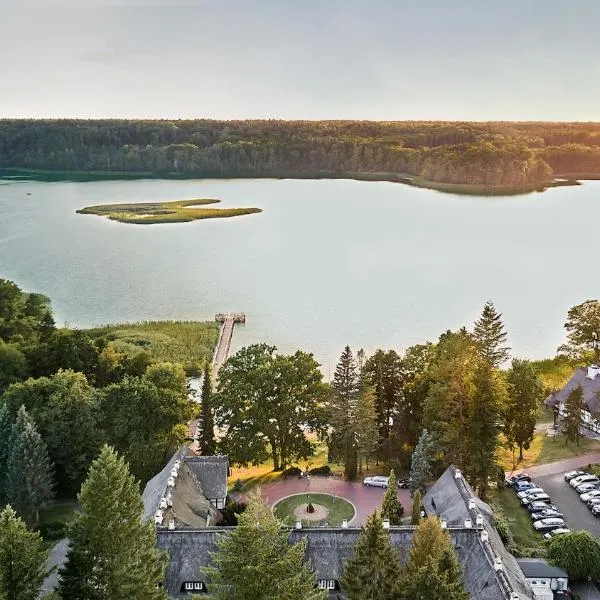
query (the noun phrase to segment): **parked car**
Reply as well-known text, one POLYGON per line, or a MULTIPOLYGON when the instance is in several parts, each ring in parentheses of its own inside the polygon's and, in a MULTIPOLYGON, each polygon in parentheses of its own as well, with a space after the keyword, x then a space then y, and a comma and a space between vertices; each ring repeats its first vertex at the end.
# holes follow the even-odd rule
POLYGON ((557 510, 551 509, 546 508, 546 509, 531 514, 531 519, 534 521, 539 521, 537 520, 553 517, 564 518, 564 515, 557 510))
POLYGON ((410 485, 411 481, 411 479, 410 478, 406 478, 404 479, 400 479, 398 482, 398 487, 402 489, 408 489, 410 485))
POLYGON ((569 485, 574 488, 584 483, 591 482, 596 481, 594 482, 600 481, 596 476, 589 474, 585 474, 574 478, 569 481, 569 485))
POLYGON ((544 510, 553 510, 559 512, 560 509, 555 505, 540 501, 535 501, 530 503, 527 507, 530 513, 534 514, 544 510))
POLYGON ((538 487, 534 487, 527 490, 522 491, 517 493, 517 497, 521 499, 527 496, 537 493, 543 493, 544 491, 543 489, 538 487))
POLYGON ((583 493, 579 496, 581 501, 586 502, 591 499, 593 498, 600 497, 600 490, 598 489, 594 489, 596 490, 591 490, 588 492, 583 493))
POLYGON ((516 483, 512 486, 514 490, 518 493, 519 492, 528 490, 537 487, 535 483, 527 481, 521 481, 523 482, 518 482, 516 483))
POLYGON ((521 505, 526 506, 532 502, 537 501, 545 502, 550 505, 551 499, 546 493, 542 492, 543 493, 538 493, 527 496, 521 499, 521 505))
POLYGON ((577 486, 575 489, 580 495, 584 493, 598 489, 600 485, 600 481, 598 482, 589 482, 583 483, 577 486))
POLYGON ((592 505, 591 510, 592 514, 597 517, 600 516, 600 504, 598 504, 593 506, 592 505))
POLYGON ((597 505, 600 504, 600 498, 596 497, 597 498, 592 498, 587 501, 586 503, 589 508, 593 508, 592 507, 597 505))
POLYGON ((533 526, 536 531, 550 531, 556 529, 565 525, 564 519, 556 517, 553 517, 541 520, 534 523, 533 526))
POLYGON ((520 473, 522 474, 515 475, 505 480, 505 485, 511 487, 515 485, 516 483, 521 482, 531 482, 531 477, 525 473, 520 473))
POLYGON ((568 482, 575 478, 576 477, 581 476, 587 474, 587 472, 579 470, 573 470, 575 471, 570 471, 564 474, 564 480, 568 482))
POLYGON ((371 486, 378 487, 387 488, 389 483, 389 477, 381 476, 374 476, 372 477, 367 477, 363 480, 363 484, 368 487, 371 486))
POLYGON ((548 539, 552 539, 553 537, 567 533, 570 533, 570 529, 566 527, 560 527, 556 529, 554 529, 544 534, 544 538, 548 539))

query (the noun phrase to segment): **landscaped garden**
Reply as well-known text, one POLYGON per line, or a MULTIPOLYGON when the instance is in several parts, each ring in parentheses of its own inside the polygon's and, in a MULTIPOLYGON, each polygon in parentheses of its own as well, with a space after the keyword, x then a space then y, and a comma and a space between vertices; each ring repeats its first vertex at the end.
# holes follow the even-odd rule
POLYGON ((345 499, 331 494, 315 493, 308 494, 298 494, 284 498, 275 504, 273 508, 274 513, 280 520, 289 525, 294 525, 299 518, 304 526, 317 526, 324 524, 331 526, 340 526, 344 520, 349 522, 354 518, 355 512, 353 505, 345 499))

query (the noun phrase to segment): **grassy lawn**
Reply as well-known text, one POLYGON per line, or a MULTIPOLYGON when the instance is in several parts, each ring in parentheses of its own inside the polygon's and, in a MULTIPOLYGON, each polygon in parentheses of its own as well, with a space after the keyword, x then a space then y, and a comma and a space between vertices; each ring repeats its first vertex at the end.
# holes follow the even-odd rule
POLYGON ((529 449, 524 451, 524 458, 520 463, 518 460, 518 451, 515 451, 515 463, 513 468, 513 459, 512 452, 505 448, 501 448, 498 454, 498 460, 500 465, 505 471, 509 472, 515 469, 525 469, 536 465, 554 462, 593 452, 600 452, 600 441, 582 438, 579 447, 573 444, 565 445, 565 441, 564 436, 560 435, 554 436, 548 436, 543 432, 536 433, 529 449))
POLYGON ((145 224, 174 223, 181 223, 210 218, 224 218, 262 212, 257 208, 197 208, 202 205, 218 204, 221 200, 213 199, 194 199, 178 201, 147 203, 98 205, 76 210, 80 214, 92 214, 102 216, 122 223, 145 224))
POLYGON ((136 323, 114 324, 88 330, 89 334, 93 337, 106 339, 127 356, 131 356, 143 351, 149 354, 152 359, 161 362, 177 362, 182 364, 189 375, 195 375, 202 371, 204 363, 211 360, 218 339, 219 329, 219 322, 169 321, 149 321, 136 323))
POLYGON ((489 499, 491 503, 499 507, 505 515, 516 546, 523 552, 526 549, 535 549, 542 554, 545 546, 543 537, 533 529, 532 522, 528 511, 522 507, 516 495, 512 489, 505 489, 495 489, 491 490, 489 499))
MULTIPOLYGON (((351 504, 342 498, 326 494, 310 493, 312 494, 298 494, 282 500, 275 504, 273 511, 277 517, 289 525, 294 525, 296 522, 296 517, 293 513, 294 509, 298 506, 309 502, 323 506, 327 508, 328 512, 327 517, 323 520, 331 526, 340 526, 343 520, 351 520, 354 516, 354 510, 351 504)), ((302 520, 303 526, 318 526, 321 521, 309 521, 302 520)))

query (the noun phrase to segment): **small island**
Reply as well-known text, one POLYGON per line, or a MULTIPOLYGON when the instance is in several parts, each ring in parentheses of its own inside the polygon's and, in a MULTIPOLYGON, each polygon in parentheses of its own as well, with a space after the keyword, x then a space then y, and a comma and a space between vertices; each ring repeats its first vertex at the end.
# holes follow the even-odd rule
POLYGON ((225 218, 262 212, 260 208, 200 208, 200 206, 221 203, 218 199, 206 198, 202 199, 196 199, 164 202, 115 204, 91 206, 75 211, 79 214, 92 214, 105 217, 122 223, 143 224, 178 223, 210 218, 225 218))

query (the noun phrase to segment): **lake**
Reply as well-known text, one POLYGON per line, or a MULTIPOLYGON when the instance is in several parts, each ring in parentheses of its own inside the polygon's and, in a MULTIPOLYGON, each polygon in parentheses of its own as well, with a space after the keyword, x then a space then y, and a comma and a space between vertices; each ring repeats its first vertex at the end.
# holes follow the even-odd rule
POLYGON ((394 183, 341 180, 147 180, 74 183, 0 182, 0 277, 13 280, 26 290, 43 292, 52 298, 57 323, 83 327, 113 322, 154 319, 212 319, 217 312, 244 311, 248 322, 234 333, 234 347, 265 340, 288 352, 300 348, 313 352, 329 376, 345 344, 371 351, 379 347, 402 349, 413 344, 436 339, 442 331, 472 324, 489 298, 502 313, 515 355, 531 358, 551 356, 564 339, 563 325, 568 307, 600 294, 595 267, 599 248, 600 182, 586 182, 584 186, 551 188, 547 192, 513 197, 475 197, 451 195, 394 183), (254 206, 264 209, 261 214, 177 224, 145 225, 122 224, 92 215, 77 215, 77 209, 96 204, 177 200, 197 197, 220 197, 224 207, 254 206))

